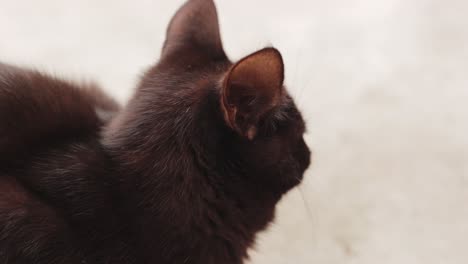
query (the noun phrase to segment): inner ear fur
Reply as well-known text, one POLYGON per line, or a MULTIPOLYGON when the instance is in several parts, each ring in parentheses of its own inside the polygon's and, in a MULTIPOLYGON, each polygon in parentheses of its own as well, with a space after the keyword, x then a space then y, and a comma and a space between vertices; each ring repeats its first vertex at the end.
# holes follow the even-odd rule
POLYGON ((221 95, 221 103, 224 116, 227 125, 243 136, 251 140, 256 136, 260 119, 264 114, 279 104, 284 93, 283 89, 284 73, 284 65, 280 52, 274 48, 265 48, 250 55, 242 59, 231 67, 224 78, 221 95))

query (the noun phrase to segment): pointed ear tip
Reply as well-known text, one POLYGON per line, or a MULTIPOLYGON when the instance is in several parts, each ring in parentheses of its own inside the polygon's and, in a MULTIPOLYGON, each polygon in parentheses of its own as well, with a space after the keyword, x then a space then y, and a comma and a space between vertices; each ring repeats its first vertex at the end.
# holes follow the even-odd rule
POLYGON ((270 58, 271 58, 277 62, 279 67, 281 67, 284 72, 284 61, 282 55, 280 51, 274 47, 267 47, 259 51, 258 52, 258 53, 262 53, 266 55, 270 58))
POLYGON ((279 57, 282 61, 282 55, 281 53, 277 48, 270 46, 271 47, 267 47, 259 51, 262 52, 267 52, 273 55, 279 57))
POLYGON ((284 80, 284 61, 282 55, 280 51, 274 47, 267 47, 260 51, 261 52, 266 53, 271 58, 273 58, 273 61, 276 61, 277 65, 278 68, 281 73, 281 84, 284 80))
POLYGON ((195 3, 205 4, 209 4, 213 6, 215 6, 215 4, 213 0, 188 0, 184 3, 192 3, 190 2, 194 3, 197 2, 195 3))
POLYGON ((281 55, 280 51, 276 48, 272 46, 268 46, 264 48, 261 50, 266 51, 273 52, 278 54, 281 55))

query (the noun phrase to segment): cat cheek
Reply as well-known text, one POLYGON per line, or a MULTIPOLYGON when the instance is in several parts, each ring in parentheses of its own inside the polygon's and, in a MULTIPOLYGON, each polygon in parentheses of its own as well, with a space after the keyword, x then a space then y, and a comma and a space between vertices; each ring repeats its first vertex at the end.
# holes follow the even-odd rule
POLYGON ((281 146, 279 140, 275 139, 270 139, 265 142, 260 142, 255 145, 254 150, 250 153, 249 157, 253 162, 255 164, 262 167, 266 170, 274 170, 276 171, 275 167, 279 166, 285 158, 285 152, 281 146))

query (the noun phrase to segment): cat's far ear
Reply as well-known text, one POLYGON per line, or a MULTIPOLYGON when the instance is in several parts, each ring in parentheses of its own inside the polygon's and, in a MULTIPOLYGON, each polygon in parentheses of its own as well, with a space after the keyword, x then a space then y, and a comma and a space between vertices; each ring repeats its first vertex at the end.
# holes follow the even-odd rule
POLYGON ((188 0, 176 13, 170 22, 166 34, 166 38, 162 52, 162 56, 175 52, 183 51, 198 52, 204 52, 215 58, 226 58, 223 48, 220 36, 218 18, 216 8, 213 0, 188 0))
POLYGON ((256 136, 259 121, 264 114, 279 104, 283 95, 284 66, 281 54, 275 48, 265 48, 250 55, 242 59, 231 67, 224 78, 221 91, 221 106, 226 124, 242 136, 251 140, 256 136))

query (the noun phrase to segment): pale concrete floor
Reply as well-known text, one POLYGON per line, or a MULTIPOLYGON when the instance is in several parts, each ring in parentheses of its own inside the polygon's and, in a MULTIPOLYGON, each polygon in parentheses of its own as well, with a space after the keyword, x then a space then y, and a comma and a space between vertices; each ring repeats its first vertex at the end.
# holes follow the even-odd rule
MULTIPOLYGON (((260 239, 256 250, 252 252, 252 264, 304 264, 309 263, 332 264, 352 263, 361 264, 413 264, 468 263, 468 73, 468 1, 459 0, 341 0, 235 1, 217 0, 225 45, 228 55, 235 59, 271 43, 283 52, 287 66, 287 82, 309 121, 308 141, 314 152, 314 161, 301 190, 290 193, 279 206, 277 221, 260 239)), ((128 97, 139 73, 158 57, 166 25, 170 17, 182 1, 132 0, 29 1, 21 0, 0 0, 0 59, 7 62, 38 66, 66 77, 96 79, 122 102, 128 97)))

